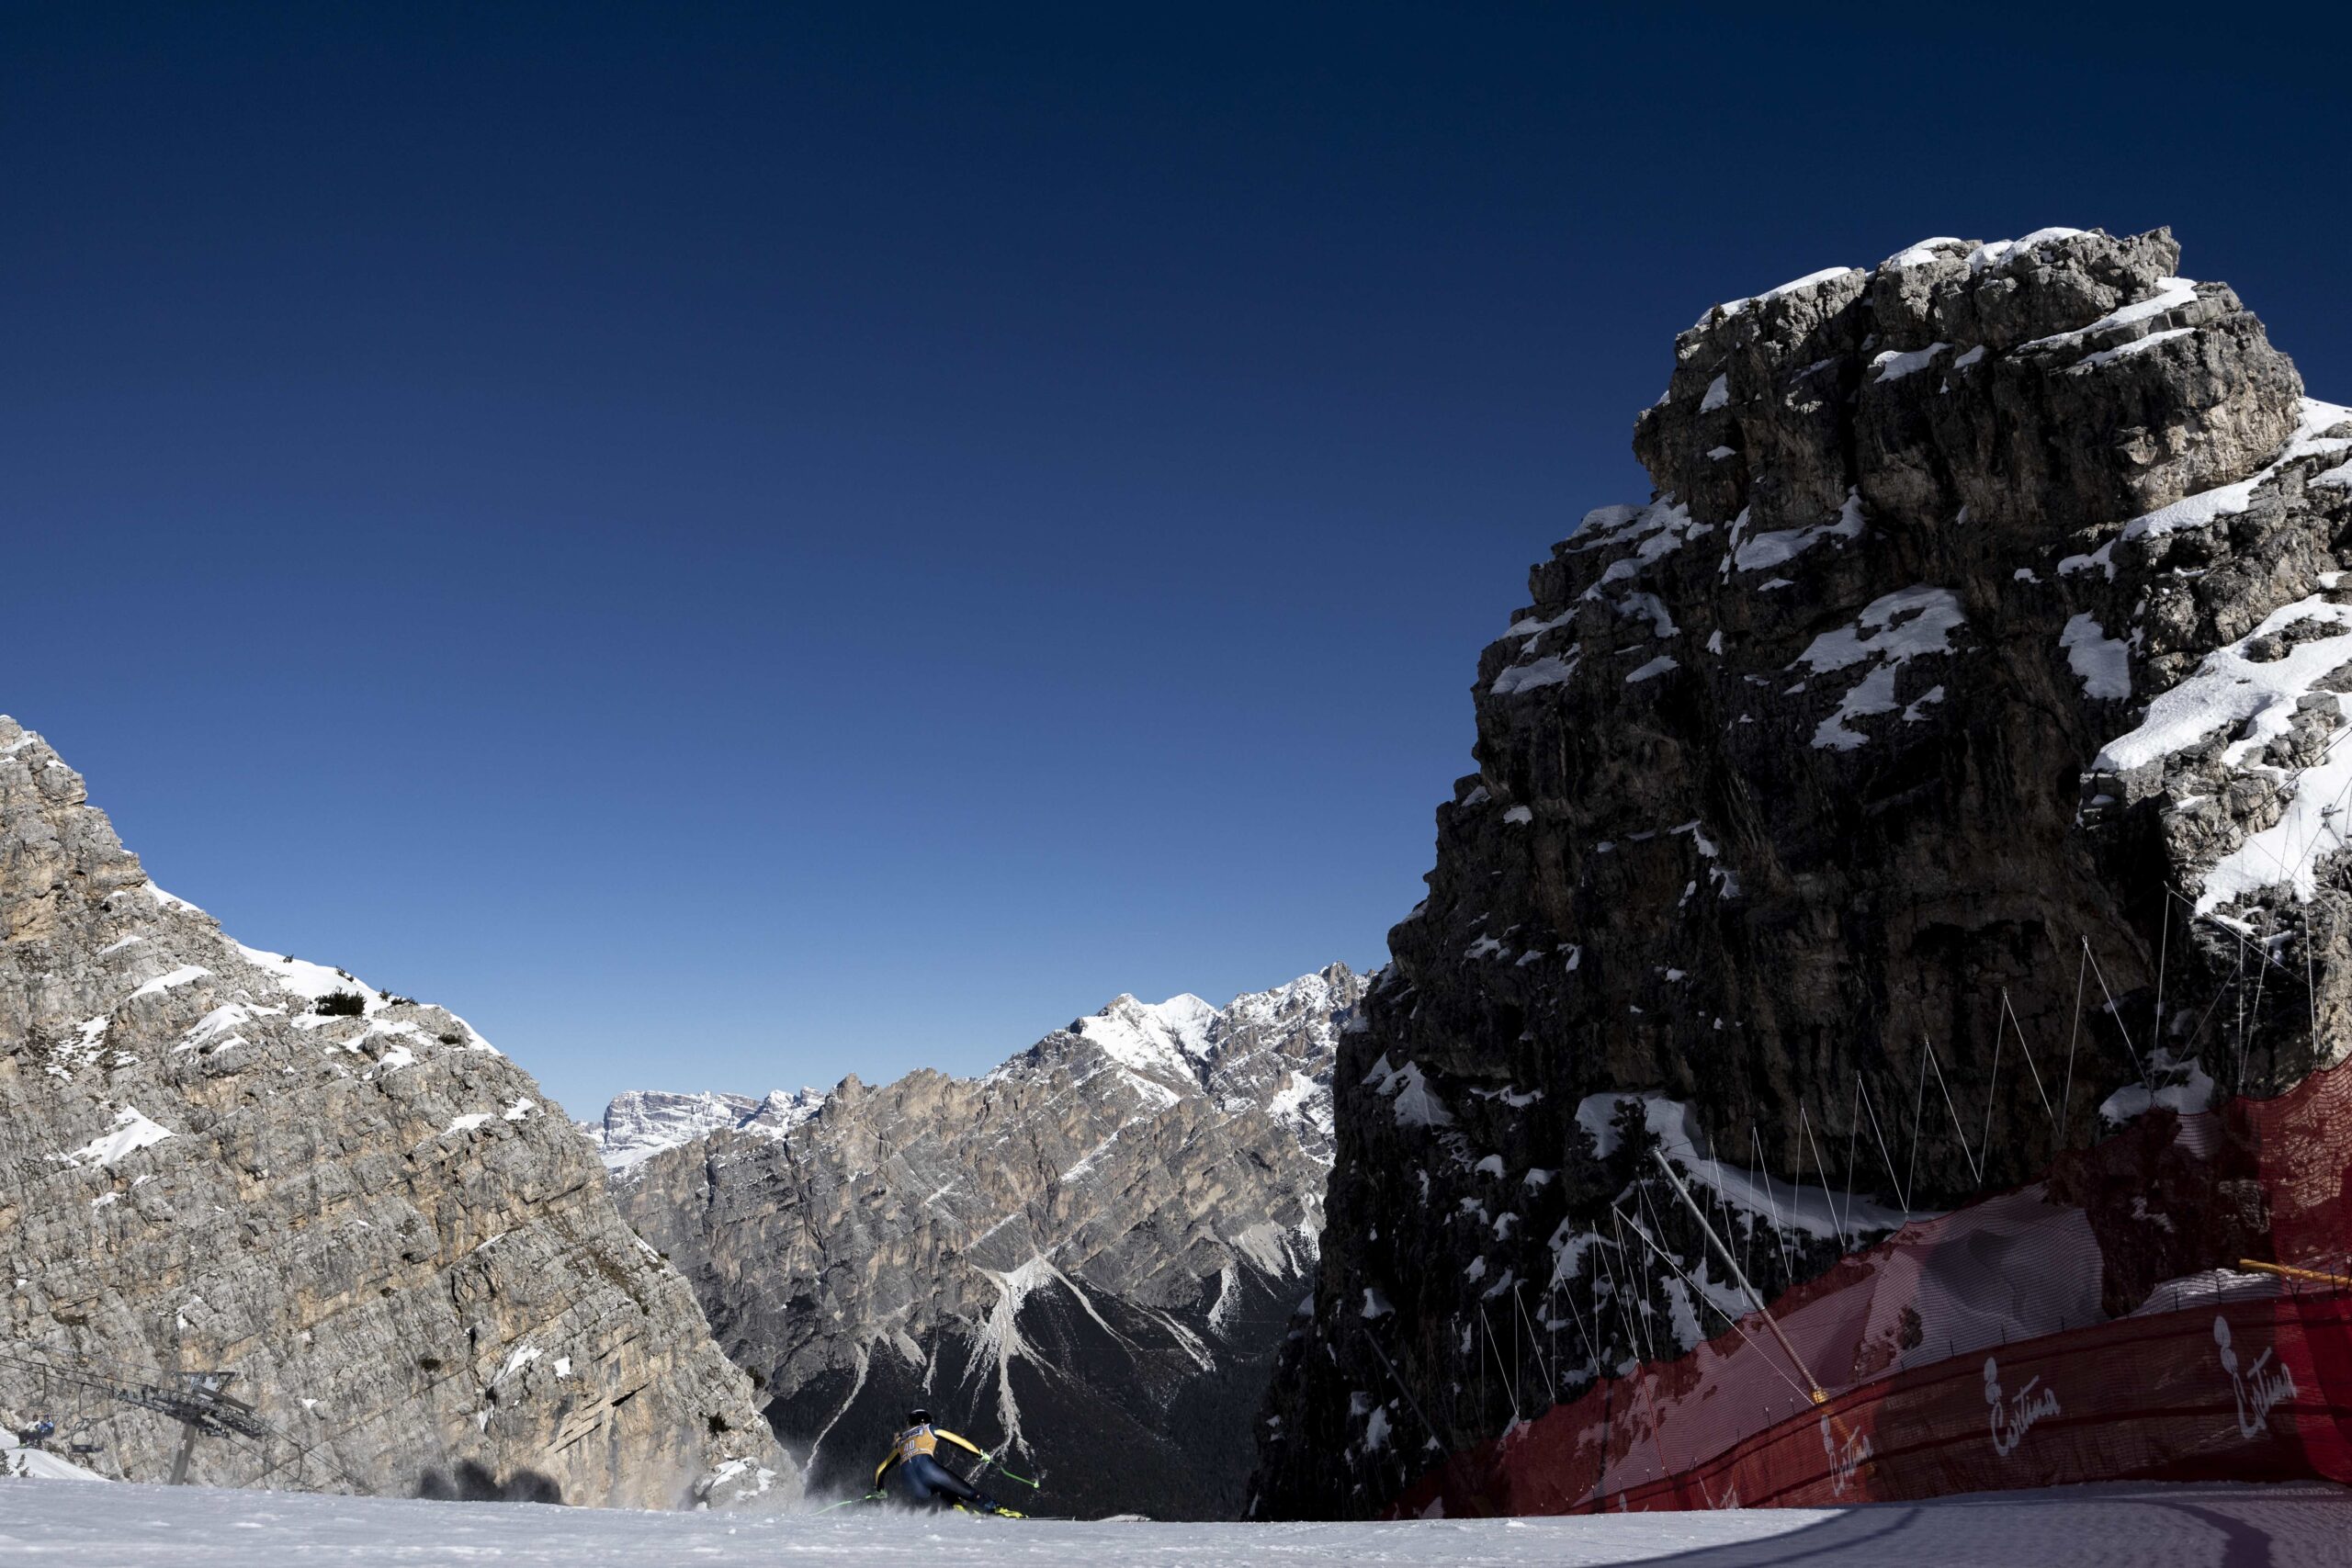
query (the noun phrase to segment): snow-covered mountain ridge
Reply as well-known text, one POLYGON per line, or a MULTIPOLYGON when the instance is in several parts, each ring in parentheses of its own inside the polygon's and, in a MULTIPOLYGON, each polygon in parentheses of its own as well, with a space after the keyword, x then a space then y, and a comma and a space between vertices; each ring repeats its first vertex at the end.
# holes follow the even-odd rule
POLYGON ((831 1091, 752 1102, 740 1097, 622 1096, 603 1124, 616 1195, 632 1224, 693 1281, 724 1348, 763 1382, 775 1427, 820 1487, 869 1470, 908 1403, 927 1403, 950 1425, 1056 1472, 1058 1506, 1212 1517, 1238 1506, 1253 1411, 1272 1349, 1314 1263, 1330 1145, 1330 1066, 1365 982, 1338 964, 1218 1008, 1188 994, 1152 1005, 1124 995, 973 1079, 922 1071, 878 1089, 848 1077, 831 1091))
POLYGON ((762 1099, 712 1092, 684 1094, 631 1090, 611 1100, 601 1122, 577 1123, 594 1144, 608 1171, 623 1172, 662 1150, 676 1147, 725 1128, 757 1135, 781 1137, 818 1111, 824 1096, 805 1087, 796 1092, 773 1091, 762 1099))
MULTIPOLYGON (((1238 996, 1223 1010, 1188 992, 1152 1005, 1123 993, 1094 1015, 1074 1021, 1068 1028, 1123 1067, 1184 1092, 1197 1087, 1233 1110, 1256 1101, 1297 1128, 1304 1138, 1329 1137, 1328 1054, 1336 1047, 1336 1023, 1352 1003, 1336 1000, 1330 971, 1313 973, 1267 991, 1238 996), (1271 1032, 1283 1041, 1281 1052, 1259 1043, 1271 1032)), ((651 1156, 725 1129, 779 1138, 818 1112, 827 1096, 806 1086, 797 1091, 773 1090, 762 1099, 720 1092, 626 1091, 610 1101, 601 1121, 578 1122, 611 1172, 625 1172, 651 1156)), ((988 1075, 1000 1079, 1013 1074, 1035 1048, 988 1075)))

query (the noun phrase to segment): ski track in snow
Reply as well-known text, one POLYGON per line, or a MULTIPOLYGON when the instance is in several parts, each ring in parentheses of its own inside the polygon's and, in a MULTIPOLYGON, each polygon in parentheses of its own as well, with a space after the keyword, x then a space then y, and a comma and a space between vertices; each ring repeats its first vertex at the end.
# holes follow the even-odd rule
POLYGON ((1587 1568, 1646 1561, 1692 1568, 1753 1568, 1802 1562, 1809 1568, 2130 1562, 2136 1568, 2214 1568, 2256 1562, 2290 1568, 2338 1563, 2352 1494, 2320 1486, 2116 1486, 2008 1494, 1835 1510, 1734 1510, 1374 1524, 1186 1524, 992 1520, 953 1515, 653 1513, 134 1485, 107 1488, 106 1507, 92 1507, 86 1483, 0 1480, 0 1560, 126 1568, 367 1568, 462 1562, 560 1568, 770 1568, 776 1563, 1095 1568, 1107 1560, 1129 1568, 1334 1568, 1345 1564, 1472 1565, 1493 1568, 1587 1568))

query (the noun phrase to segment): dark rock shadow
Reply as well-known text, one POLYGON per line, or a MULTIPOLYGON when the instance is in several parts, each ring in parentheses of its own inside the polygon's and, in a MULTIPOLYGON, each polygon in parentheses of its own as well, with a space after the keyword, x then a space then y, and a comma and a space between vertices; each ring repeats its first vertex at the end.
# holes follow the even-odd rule
POLYGON ((519 1502, 561 1506, 563 1499, 560 1484, 544 1473, 527 1469, 514 1470, 503 1480, 479 1461, 462 1461, 450 1470, 427 1469, 419 1479, 415 1495, 423 1499, 475 1502, 519 1502))

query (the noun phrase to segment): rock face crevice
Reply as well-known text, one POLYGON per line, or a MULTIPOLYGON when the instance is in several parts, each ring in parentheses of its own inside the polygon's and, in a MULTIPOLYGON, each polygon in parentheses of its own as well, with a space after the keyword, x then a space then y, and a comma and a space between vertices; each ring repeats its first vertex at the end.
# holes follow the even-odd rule
POLYGON ((861 1491, 910 1405, 920 1404, 1047 1487, 1036 1506, 1055 1513, 1219 1517, 1238 1511, 1251 1454, 1249 1429, 1285 1325, 1308 1286, 1330 1153, 1329 1069, 1340 1030, 1353 1017, 1363 981, 1340 965, 1218 1009, 1190 996, 1150 1006, 1124 996, 976 1080, 922 1071, 878 1089, 848 1078, 826 1096, 623 1096, 601 1129, 622 1211, 692 1281, 728 1354, 759 1377, 775 1427, 818 1491, 861 1491))
MULTIPOLYGON (((2352 412, 2316 401, 2229 288, 2181 278, 2172 236, 2047 231, 2017 242, 1925 241, 1873 268, 1838 268, 1713 310, 1676 341, 1668 389, 1634 428, 1654 499, 1595 511, 1530 574, 1532 600, 1478 660, 1476 772, 1441 807, 1429 897, 1390 932, 1392 955, 1335 1067, 1336 1162, 1314 1312, 1292 1335, 1260 1433, 1259 1511, 1327 1516, 1374 1510, 1428 1463, 1586 1385, 1596 1369, 1678 1353, 1697 1333, 1688 1304, 1611 1262, 1614 1208, 1658 1146, 1862 1195, 1884 1221, 2022 1180, 2147 1109, 2281 1089, 2345 1054, 2347 965, 2339 818, 2352 795, 2340 692, 2352 687, 2352 594, 2337 591, 2352 499, 2352 412)), ((1813 1275, 1871 1233, 1784 1224, 1749 1261, 1767 1292, 1813 1275)), ((2182 1242, 2151 1242, 2150 1280, 2197 1263, 2182 1242)), ((1695 1223, 1645 1213, 1642 1223, 1702 1255, 1695 1223)))
POLYGON ((228 1393, 254 1406, 267 1437, 199 1440, 189 1477, 196 1482, 452 1495, 501 1495, 638 1507, 795 1495, 797 1480, 759 1416, 748 1379, 718 1352, 691 1291, 619 1219, 592 1151, 526 1073, 447 1010, 377 991, 342 971, 239 946, 204 912, 155 888, 74 773, 38 736, 0 717, 0 1404, 25 1420, 71 1414, 107 1472, 153 1482, 168 1473, 182 1428, 71 1383, 76 1370, 119 1381, 168 1382, 180 1371, 235 1370, 228 1393))

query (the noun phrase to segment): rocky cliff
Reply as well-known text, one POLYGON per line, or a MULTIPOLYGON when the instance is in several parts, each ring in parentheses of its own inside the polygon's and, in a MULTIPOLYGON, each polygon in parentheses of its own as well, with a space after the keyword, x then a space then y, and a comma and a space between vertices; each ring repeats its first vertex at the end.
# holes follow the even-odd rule
POLYGON ((0 1405, 101 1449, 92 1464, 134 1480, 162 1479, 183 1431, 170 1419, 116 1401, 94 1382, 173 1386, 181 1372, 234 1370, 226 1393, 251 1406, 258 1435, 198 1440, 190 1478, 206 1483, 514 1495, 644 1507, 797 1494, 797 1479, 752 1404, 749 1380, 720 1355, 689 1289, 619 1219, 593 1152, 526 1074, 447 1010, 379 992, 341 971, 237 945, 202 911, 155 888, 69 767, 38 737, 0 717, 0 1405))
MULTIPOLYGON (((1006 1482, 998 1490, 1055 1513, 1223 1517, 1236 1511, 1250 1459, 1249 1427, 1284 1325, 1307 1287, 1330 1153, 1329 1071, 1337 1039, 1362 995, 1363 980, 1339 965, 1218 1009, 1190 996, 1149 1006, 1125 996, 976 1080, 921 1071, 878 1089, 848 1078, 828 1095, 703 1102, 734 1117, 728 1125, 645 1156, 616 1158, 616 1190, 628 1218, 692 1280, 729 1355, 761 1380, 770 1417, 817 1489, 861 1489, 909 1406, 919 1403, 1047 1487, 1041 1497, 1006 1482)), ((628 1097, 605 1124, 634 1137, 660 1111, 673 1129, 691 1120, 687 1097, 628 1097)))
MULTIPOLYGON (((1654 1150, 1673 1156, 1766 1297, 1922 1209, 2023 1180, 2136 1115, 2280 1089, 2346 1053, 2344 818, 2352 785, 2341 691, 2352 690, 2352 592, 2340 591, 2352 501, 2352 412, 2316 401, 2228 287, 2180 277, 2172 237, 2049 230, 2015 242, 1926 241, 1871 268, 1838 267, 1713 310, 1676 340, 1670 384, 1634 433, 1654 498, 1594 512, 1530 574, 1532 599, 1478 660, 1476 771, 1438 811, 1437 863, 1336 1066, 1337 1158, 1312 1316, 1291 1336, 1260 1434, 1259 1511, 1348 1515, 1378 1508, 1409 1475, 1630 1361, 1673 1357, 1701 1335, 1691 1292, 1726 1284, 1702 1231, 1657 1178, 1654 1150), (1627 1224, 1665 1240, 1689 1280, 1658 1265, 1627 1224)), ((2152 1168, 2104 1306, 2125 1311, 2154 1281, 2262 1246, 2263 1218, 2243 1192, 2152 1168)))

